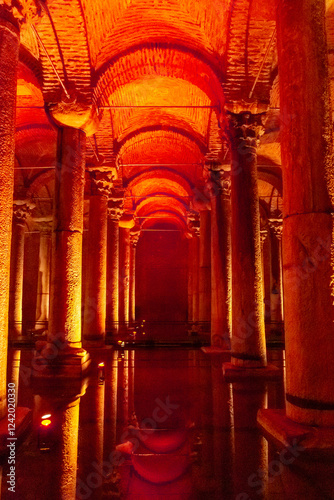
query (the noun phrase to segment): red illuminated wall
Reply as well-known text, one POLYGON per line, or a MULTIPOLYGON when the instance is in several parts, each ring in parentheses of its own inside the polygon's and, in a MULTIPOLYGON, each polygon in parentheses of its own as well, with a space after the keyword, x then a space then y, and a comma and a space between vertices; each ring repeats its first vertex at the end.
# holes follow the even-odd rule
MULTIPOLYGON (((136 279, 136 309, 138 318, 154 321, 186 321, 187 317, 187 242, 180 231, 143 231, 139 240, 137 248, 136 279)), ((161 223, 158 227, 166 229, 176 229, 175 225, 161 223)))

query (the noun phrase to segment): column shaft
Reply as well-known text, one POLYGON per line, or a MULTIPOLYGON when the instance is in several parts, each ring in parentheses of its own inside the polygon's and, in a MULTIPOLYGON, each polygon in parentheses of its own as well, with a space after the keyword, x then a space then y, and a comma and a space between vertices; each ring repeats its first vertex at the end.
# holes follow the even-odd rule
POLYGON ((209 332, 209 327, 211 316, 211 229, 210 210, 200 210, 200 239, 199 262, 199 321, 203 323, 204 330, 209 332))
POLYGON ((131 242, 130 249, 130 272, 129 281, 130 279, 129 286, 129 319, 131 325, 135 322, 135 288, 136 266, 136 245, 131 242))
POLYGON ((83 332, 85 340, 103 340, 105 334, 106 320, 106 286, 107 276, 106 271, 107 267, 107 222, 108 200, 107 193, 98 193, 90 197, 89 225, 88 260, 86 284, 84 321, 83 332))
POLYGON ((49 339, 51 343, 55 336, 62 341, 67 343, 69 347, 81 348, 81 289, 82 255, 83 213, 84 191, 85 161, 85 150, 86 136, 83 131, 68 127, 59 129, 58 136, 58 159, 55 178, 54 223, 52 238, 51 278, 49 339))
POLYGON ((108 222, 108 236, 107 251, 108 255, 107 260, 107 322, 108 328, 114 333, 118 331, 119 313, 119 223, 118 218, 109 217, 108 222))
POLYGON ((11 235, 12 227, 12 214, 14 179, 15 126, 15 112, 17 85, 17 69, 19 45, 19 29, 15 20, 4 7, 0 5, 0 100, 1 104, 0 111, 0 228, 0 367, 0 419, 6 415, 6 377, 7 357, 9 290, 10 280, 9 276, 10 266, 11 235))
POLYGON ((129 284, 130 262, 130 229, 125 227, 120 227, 120 250, 119 287, 119 319, 121 328, 127 328, 129 321, 129 284))
POLYGON ((231 213, 230 209, 229 182, 227 178, 225 187, 220 185, 222 181, 221 176, 222 174, 218 171, 212 171, 211 174, 213 186, 211 200, 211 345, 229 349, 231 341, 231 255, 230 219, 231 213))
POLYGON ((193 316, 193 266, 194 252, 193 237, 188 238, 188 313, 187 318, 189 323, 190 322, 194 321, 193 316))
POLYGON ((9 316, 10 334, 12 338, 16 338, 22 335, 22 309, 23 287, 24 254, 25 222, 16 222, 14 217, 13 226, 13 230, 11 250, 11 263, 10 286, 9 316))
POLYGON ((198 323, 199 319, 199 247, 200 245, 199 236, 195 235, 193 237, 193 321, 198 323))
POLYGON ((293 1, 281 0, 277 5, 278 51, 281 102, 283 186, 284 195, 283 246, 283 273, 285 300, 286 368, 287 404, 286 409, 288 417, 299 422, 314 425, 334 425, 334 349, 333 264, 332 244, 333 226, 332 208, 334 197, 332 159, 331 110, 329 93, 328 60, 325 25, 325 0, 293 1))
POLYGON ((36 320, 36 324, 35 328, 38 330, 47 328, 49 317, 49 308, 50 286, 50 271, 51 249, 51 233, 41 231, 40 236, 39 261, 39 269, 38 284, 37 297, 36 320))
POLYGON ((262 129, 260 116, 245 112, 238 115, 231 115, 230 124, 230 138, 232 162, 231 179, 231 196, 232 230, 231 234, 232 250, 232 364, 251 367, 266 366, 265 326, 264 322, 260 230, 259 199, 258 195, 256 149, 258 143, 257 139, 262 129))

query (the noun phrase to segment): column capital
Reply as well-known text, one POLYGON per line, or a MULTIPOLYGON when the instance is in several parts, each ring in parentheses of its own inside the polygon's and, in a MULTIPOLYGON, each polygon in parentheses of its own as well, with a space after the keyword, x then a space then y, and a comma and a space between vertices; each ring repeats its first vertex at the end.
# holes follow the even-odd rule
POLYGON ((31 215, 32 211, 35 207, 33 203, 28 200, 14 200, 13 205, 13 223, 16 225, 20 225, 24 226, 26 222, 28 217, 31 215))
POLYGON ((260 236, 261 246, 263 247, 265 241, 268 235, 268 230, 265 228, 264 228, 260 230, 260 236))
POLYGON ((141 230, 139 226, 134 226, 130 231, 130 242, 131 246, 136 247, 141 233, 141 230))
POLYGON ((90 169, 91 189, 91 196, 102 196, 109 197, 111 189, 113 186, 113 181, 115 178, 114 172, 101 169, 90 169))
POLYGON ((209 174, 208 183, 210 191, 211 198, 220 194, 227 198, 230 198, 231 190, 231 181, 230 174, 223 169, 220 165, 220 169, 216 168, 209 168, 208 170, 209 174))
POLYGON ((200 217, 199 212, 198 212, 194 210, 189 210, 187 213, 187 224, 189 232, 192 237, 198 237, 200 234, 200 217))
POLYGON ((272 218, 267 220, 270 228, 278 240, 281 240, 282 236, 283 226, 283 219, 279 218, 272 218))
POLYGON ((40 5, 37 0, 0 0, 0 9, 3 8, 16 19, 21 23, 25 22, 25 21, 29 23, 37 17, 41 16, 42 9, 40 5))
POLYGON ((229 111, 225 111, 225 129, 231 143, 238 145, 242 143, 249 147, 257 148, 259 144, 259 138, 263 135, 265 130, 264 125, 264 120, 266 113, 251 114, 253 113, 246 111, 238 113, 233 113, 229 111))

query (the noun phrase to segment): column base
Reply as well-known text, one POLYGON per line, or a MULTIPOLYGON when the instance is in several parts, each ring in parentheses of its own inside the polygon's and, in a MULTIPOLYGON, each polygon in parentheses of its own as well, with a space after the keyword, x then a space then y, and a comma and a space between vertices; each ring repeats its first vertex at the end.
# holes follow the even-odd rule
POLYGON ((9 436, 8 431, 8 423, 7 416, 0 420, 0 455, 7 454, 9 449, 6 445, 12 442, 19 443, 25 435, 31 424, 32 420, 32 413, 30 409, 23 407, 17 407, 15 411, 15 435, 16 441, 6 441, 9 436))
POLYGON ((297 423, 287 417, 285 410, 261 409, 258 413, 257 419, 259 427, 267 439, 272 442, 280 449, 287 448, 294 454, 291 450, 295 450, 299 453, 300 458, 323 459, 334 460, 334 427, 318 427, 297 423))
POLYGON ((75 379, 84 377, 87 373, 91 362, 89 353, 87 353, 83 348, 71 348, 59 349, 54 344, 46 343, 42 343, 42 345, 37 345, 36 343, 36 349, 32 363, 33 368, 32 373, 32 378, 64 378, 75 379))
POLYGON ((223 347, 207 346, 203 346, 205 347, 201 347, 202 352, 203 352, 208 355, 231 355, 231 350, 223 347))
POLYGON ((282 376, 282 370, 275 366, 270 364, 266 366, 260 367, 253 367, 255 368, 238 366, 231 363, 224 363, 222 368, 225 381, 230 382, 236 382, 252 380, 279 380, 282 376))

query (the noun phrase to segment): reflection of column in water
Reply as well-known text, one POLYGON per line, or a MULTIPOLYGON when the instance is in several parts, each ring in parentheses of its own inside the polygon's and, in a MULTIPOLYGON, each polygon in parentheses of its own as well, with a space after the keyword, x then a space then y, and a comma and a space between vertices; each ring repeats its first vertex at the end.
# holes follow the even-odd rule
POLYGON ((126 425, 128 424, 129 412, 129 352, 127 349, 124 353, 124 360, 123 381, 123 414, 124 424, 126 425))
POLYGON ((15 388, 16 406, 18 405, 18 401, 19 381, 20 361, 21 359, 21 352, 22 351, 14 349, 16 350, 9 350, 9 358, 8 362, 10 369, 10 380, 7 381, 15 384, 15 388))
POLYGON ((79 417, 79 407, 80 399, 77 399, 57 412, 57 420, 60 424, 58 442, 57 440, 56 451, 53 461, 54 466, 52 478, 52 485, 50 485, 50 498, 60 500, 64 500, 76 498, 77 459, 78 453, 78 439, 79 417))
POLYGON ((129 377, 128 381, 129 403, 129 409, 128 407, 129 414, 129 418, 135 410, 134 399, 134 390, 135 378, 134 380, 135 372, 135 352, 136 351, 133 350, 129 351, 129 377))
POLYGON ((209 364, 209 359, 202 357, 200 360, 200 365, 199 369, 200 377, 199 383, 200 389, 200 393, 199 398, 202 418, 201 419, 201 439, 202 443, 200 457, 200 468, 199 473, 195 480, 197 489, 203 494, 214 491, 214 483, 212 462, 213 460, 213 444, 212 421, 212 393, 210 389, 212 383, 211 376, 211 372, 209 364))
POLYGON ((267 407, 267 388, 265 383, 233 383, 234 430, 235 448, 234 473, 234 478, 235 494, 236 498, 243 493, 251 498, 264 499, 266 491, 267 481, 268 457, 268 446, 266 441, 257 428, 257 410, 267 407))
MULTIPOLYGON (((104 419, 105 384, 100 384, 97 377, 92 377, 90 384, 86 391, 86 394, 81 403, 80 416, 80 427, 82 431, 80 442, 81 479, 85 479, 92 472, 96 473, 98 467, 92 466, 93 463, 101 464, 103 460, 104 419)), ((94 498, 99 499, 102 493, 101 484, 98 488, 94 489, 94 498)))
POLYGON ((233 436, 233 403, 232 384, 225 383, 222 376, 221 360, 213 361, 211 366, 212 382, 213 404, 213 431, 214 435, 213 446, 213 462, 214 474, 216 485, 214 498, 228 500, 233 498, 233 453, 234 449, 233 436))
POLYGON ((117 394, 118 372, 118 351, 112 351, 111 355, 106 364, 105 396, 105 418, 104 449, 104 453, 105 459, 109 457, 110 452, 115 448, 116 442, 116 433, 117 411, 117 394))
POLYGON ((278 367, 282 370, 282 378, 276 381, 268 382, 268 408, 285 408, 285 397, 284 382, 283 371, 285 363, 285 351, 276 349, 277 350, 270 350, 270 363, 278 367))

